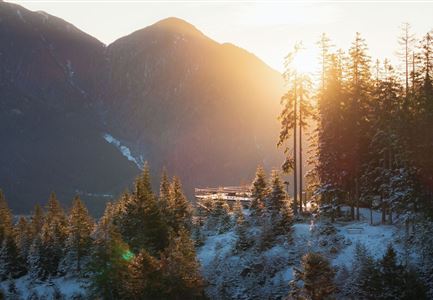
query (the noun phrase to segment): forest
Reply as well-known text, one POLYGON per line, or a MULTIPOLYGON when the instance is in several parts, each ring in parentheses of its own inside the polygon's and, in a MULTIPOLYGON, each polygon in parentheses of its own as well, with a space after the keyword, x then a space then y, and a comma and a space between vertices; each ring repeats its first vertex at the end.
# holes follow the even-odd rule
POLYGON ((296 56, 303 50, 300 43, 287 56, 284 77, 288 89, 281 99, 281 133, 276 145, 286 154, 281 170, 272 170, 269 180, 263 167, 258 167, 251 185, 251 206, 245 207, 238 202, 231 206, 221 199, 203 201, 197 205, 186 198, 179 178, 169 179, 166 170, 162 171, 158 193, 152 190, 150 169, 147 163, 131 188, 114 201, 107 203, 103 216, 95 220, 88 212, 82 200, 76 196, 66 213, 52 192, 45 208, 36 205, 31 216, 14 216, 8 207, 6 196, 0 193, 0 263, 1 297, 8 299, 65 299, 63 287, 55 282, 57 278, 76 278, 81 288, 67 299, 412 299, 433 299, 433 158, 430 152, 433 148, 433 30, 416 40, 409 25, 405 23, 399 36, 401 67, 395 67, 387 60, 371 60, 366 42, 358 32, 349 50, 335 49, 327 35, 323 34, 317 44, 321 54, 318 80, 294 67, 296 56), (368 226, 397 233, 389 239, 384 252, 376 255, 363 243, 351 244, 343 229, 367 220, 368 226), (293 175, 294 195, 289 196, 284 187, 284 178, 293 175), (15 282, 24 276, 32 282, 25 292, 15 282), (304 179, 302 168, 303 156, 308 156, 310 168, 304 179), (347 248, 353 249, 349 261, 340 259, 347 248), (36 288, 40 282, 49 282, 49 291, 36 288), (306 135, 309 143, 309 153, 305 153, 306 135), (379 216, 379 224, 375 223, 375 215, 379 216))

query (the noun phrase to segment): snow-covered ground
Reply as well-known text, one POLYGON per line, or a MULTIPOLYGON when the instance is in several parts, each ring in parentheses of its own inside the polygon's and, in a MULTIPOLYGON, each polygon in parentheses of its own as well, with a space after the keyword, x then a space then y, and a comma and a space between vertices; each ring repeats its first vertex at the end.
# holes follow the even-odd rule
MULTIPOLYGON (((38 299, 52 299, 56 286, 58 289, 66 299, 73 299, 74 297, 83 296, 85 295, 85 290, 84 283, 80 282, 74 278, 66 278, 62 277, 58 278, 54 278, 47 282, 35 282, 30 279, 29 276, 24 276, 14 281, 21 298, 19 299, 26 299, 35 292, 38 296, 38 299)), ((9 281, 4 281, 0 283, 0 286, 7 296, 9 286, 9 281)))
MULTIPOLYGON (((361 220, 350 222, 337 222, 331 225, 324 220, 307 221, 293 225, 293 243, 277 243, 268 249, 259 251, 253 248, 241 253, 234 251, 237 237, 233 229, 221 234, 215 233, 211 230, 207 232, 204 244, 197 251, 197 257, 201 264, 203 274, 209 283, 208 291, 210 295, 224 295, 238 299, 247 299, 252 296, 257 295, 273 298, 278 298, 289 290, 288 282, 293 279, 293 267, 299 265, 301 256, 309 251, 319 252, 328 257, 334 266, 351 266, 357 242, 363 243, 373 256, 378 259, 382 257, 389 243, 392 243, 397 252, 403 253, 402 244, 399 244, 401 229, 396 225, 370 225, 370 212, 366 209, 361 209, 361 220)), ((40 299, 51 299, 54 290, 57 286, 66 299, 73 299, 79 295, 85 295, 85 281, 81 282, 74 278, 55 278, 47 282, 32 282, 27 275, 14 281, 23 299, 27 299, 33 292, 37 293, 40 299)), ((252 227, 249 232, 253 236, 260 234, 260 228, 252 227)), ((10 281, 0 283, 2 290, 7 293, 10 281)), ((377 211, 373 215, 374 224, 380 223, 380 215, 377 211)))
MULTIPOLYGON (((402 246, 399 242, 401 231, 398 225, 370 225, 370 211, 366 209, 360 209, 360 221, 344 222, 337 222, 331 225, 325 220, 315 220, 312 226, 311 221, 294 224, 293 240, 291 244, 278 244, 263 252, 251 249, 243 253, 238 253, 234 250, 236 242, 236 233, 232 230, 222 234, 208 234, 203 246, 198 249, 197 254, 202 267, 203 276, 212 284, 208 288, 208 292, 211 297, 218 293, 222 293, 221 289, 226 289, 228 294, 237 299, 247 299, 250 294, 239 296, 249 288, 259 288, 255 285, 264 284, 264 289, 256 291, 260 297, 272 297, 273 290, 287 291, 289 281, 293 279, 293 266, 299 266, 301 256, 310 251, 319 252, 328 257, 333 265, 350 267, 354 256, 356 244, 359 242, 365 245, 371 254, 377 259, 381 258, 385 253, 387 246, 391 243, 398 252, 403 253, 402 246), (237 289, 232 289, 229 285, 237 285, 237 289), (251 277, 245 276, 246 273, 255 274, 251 277), (262 276, 258 281, 254 276, 262 276), (261 272, 268 274, 257 275, 261 272)), ((379 212, 373 212, 373 224, 379 224, 381 216, 379 212)), ((250 232, 254 232, 255 228, 251 228, 250 232)))

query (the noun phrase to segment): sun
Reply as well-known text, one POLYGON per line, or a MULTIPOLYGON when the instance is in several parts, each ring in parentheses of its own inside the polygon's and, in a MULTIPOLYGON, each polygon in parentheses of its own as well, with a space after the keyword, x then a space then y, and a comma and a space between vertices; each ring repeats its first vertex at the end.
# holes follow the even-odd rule
POLYGON ((299 73, 306 74, 312 74, 317 71, 317 62, 318 56, 316 52, 312 49, 307 49, 303 48, 305 49, 300 49, 294 56, 292 64, 293 68, 299 73))

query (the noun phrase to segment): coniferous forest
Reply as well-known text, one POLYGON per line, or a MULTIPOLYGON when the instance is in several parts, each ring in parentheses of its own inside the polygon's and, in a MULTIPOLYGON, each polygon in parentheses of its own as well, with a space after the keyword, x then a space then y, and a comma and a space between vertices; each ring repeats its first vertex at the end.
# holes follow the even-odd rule
MULTIPOLYGON (((101 216, 92 215, 86 206, 86 194, 76 196, 70 201, 60 200, 53 191, 44 205, 36 204, 30 214, 13 214, 8 196, 0 190, 0 299, 108 299, 178 300, 199 299, 375 299, 433 299, 433 135, 433 30, 417 38, 408 23, 403 23, 398 38, 398 63, 375 59, 361 33, 356 33, 349 49, 338 49, 327 34, 322 34, 316 44, 319 56, 317 73, 302 71, 297 60, 305 49, 301 42, 286 56, 284 73, 285 91, 280 100, 280 114, 273 116, 279 123, 273 144, 285 156, 280 166, 271 169, 258 160, 255 174, 244 174, 252 180, 244 185, 249 189, 234 201, 235 193, 222 197, 222 188, 206 197, 188 198, 179 177, 170 177, 171 170, 162 169, 160 176, 151 172, 148 163, 134 158, 131 150, 106 133, 104 139, 118 148, 129 161, 140 167, 140 173, 125 191, 108 202, 102 200, 105 210, 101 216), (159 178, 159 189, 155 189, 155 178, 159 178)), ((222 143, 214 142, 211 147, 219 147, 222 143)), ((169 145, 169 137, 160 136, 169 145)))

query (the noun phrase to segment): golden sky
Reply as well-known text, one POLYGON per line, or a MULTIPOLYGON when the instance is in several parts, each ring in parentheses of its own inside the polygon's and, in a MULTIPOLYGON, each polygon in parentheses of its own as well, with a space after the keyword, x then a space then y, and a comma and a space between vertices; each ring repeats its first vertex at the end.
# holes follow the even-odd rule
POLYGON ((414 33, 421 35, 433 28, 433 2, 421 1, 401 1, 397 2, 364 0, 352 2, 346 1, 179 1, 111 1, 59 0, 57 1, 12 1, 32 10, 42 10, 62 18, 107 44, 122 36, 149 25, 161 19, 172 16, 181 18, 193 24, 205 34, 219 42, 231 42, 255 54, 276 70, 282 71, 284 57, 297 41, 302 40, 306 48, 306 69, 315 69, 316 60, 315 43, 322 32, 326 32, 338 48, 348 49, 356 31, 361 32, 366 39, 374 59, 387 57, 394 61, 398 47, 397 38, 402 21, 411 23, 414 33))

